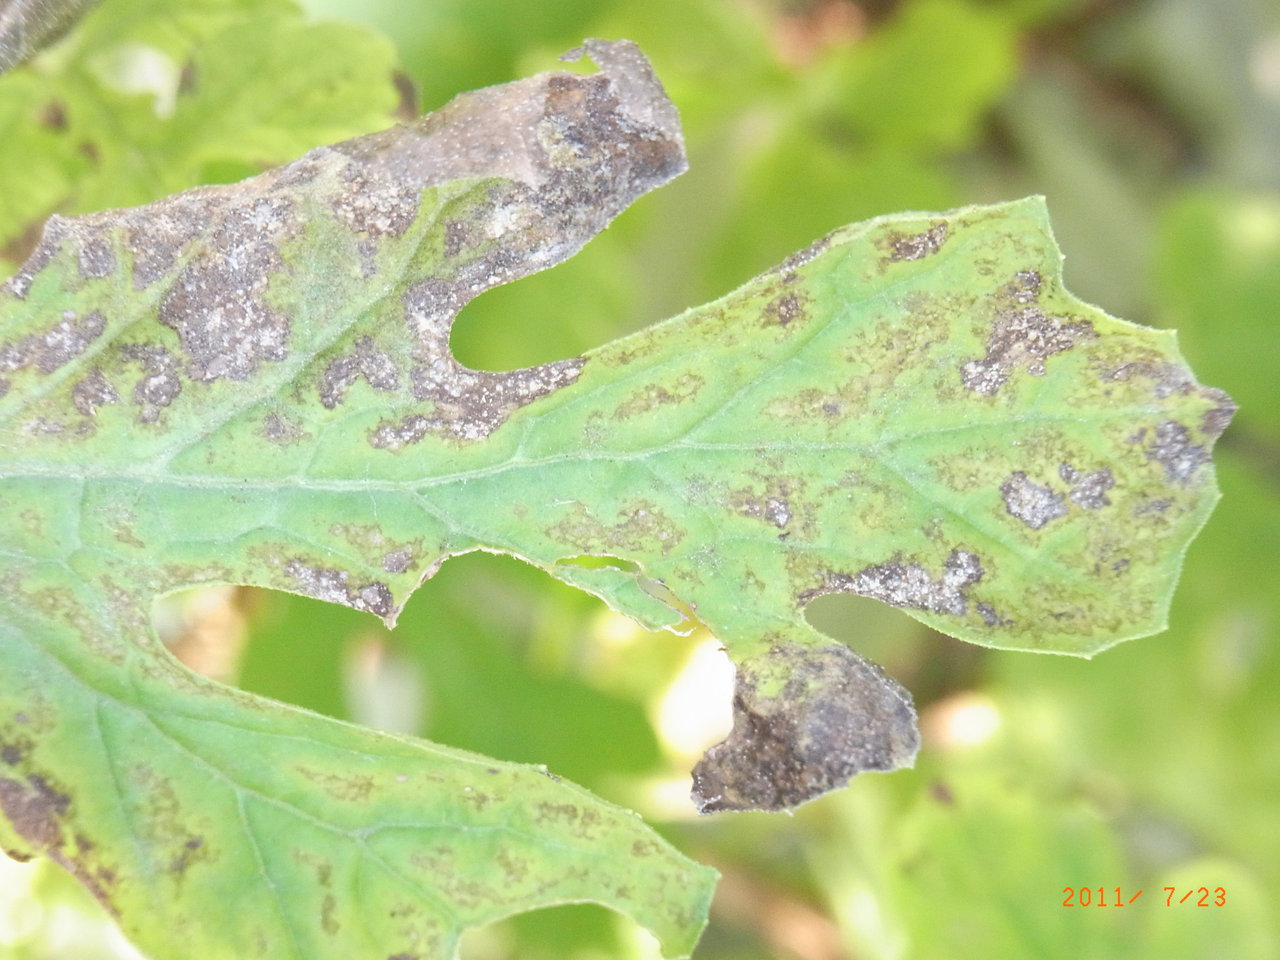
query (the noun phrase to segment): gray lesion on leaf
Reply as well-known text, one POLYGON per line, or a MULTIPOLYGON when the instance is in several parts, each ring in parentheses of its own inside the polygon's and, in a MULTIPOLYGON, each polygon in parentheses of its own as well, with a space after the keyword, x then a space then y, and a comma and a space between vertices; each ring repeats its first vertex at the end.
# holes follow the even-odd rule
MULTIPOLYGON (((424 408, 381 421, 368 434, 371 446, 395 451, 435 433, 456 441, 481 441, 504 423, 515 410, 577 381, 585 360, 576 358, 527 369, 497 373, 471 370, 455 361, 449 347, 450 327, 461 308, 479 292, 547 267, 570 256, 638 196, 683 171, 685 163, 677 115, 643 56, 630 42, 587 41, 584 48, 602 69, 592 76, 556 73, 465 94, 414 124, 314 151, 309 163, 342 162, 346 188, 329 199, 353 231, 392 235, 406 228, 419 190, 455 179, 481 177, 496 181, 465 219, 449 218, 440 225, 443 259, 436 273, 409 285, 404 296, 404 317, 416 341, 409 377, 410 393, 424 408), (348 196, 355 184, 361 196, 348 196)), ((321 398, 336 403, 349 369, 329 370, 321 398)))
MULTIPOLYGON (((408 391, 416 408, 398 410, 368 433, 372 446, 395 451, 434 433, 455 442, 482 441, 520 408, 576 382, 585 362, 581 357, 502 374, 471 370, 456 362, 449 348, 450 325, 461 308, 482 291, 553 265, 572 255, 639 196, 686 169, 678 115, 642 54, 630 42, 589 41, 571 56, 591 55, 601 69, 595 74, 550 73, 461 95, 438 111, 408 124, 312 151, 295 162, 237 184, 200 188, 134 209, 51 220, 36 251, 3 289, 6 296, 25 299, 40 271, 71 261, 85 287, 110 283, 118 260, 128 260, 135 291, 156 286, 158 334, 121 348, 125 362, 142 363, 146 376, 133 390, 142 423, 154 423, 183 392, 183 382, 248 381, 290 358, 296 327, 314 335, 314 318, 288 310, 278 299, 295 249, 304 238, 350 235, 351 274, 369 278, 386 244, 401 239, 417 244, 408 275, 379 289, 398 290, 411 344, 395 351, 360 329, 317 376, 319 404, 336 409, 359 378, 381 392, 408 391), (437 220, 422 213, 424 191, 462 181, 463 187, 440 194, 449 209, 437 220), (424 234, 413 241, 407 235, 419 224, 424 234)), ((0 346, 0 392, 10 388, 5 373, 32 364, 45 373, 79 355, 107 326, 101 313, 63 317, 48 332, 0 346)), ((92 380, 79 396, 81 412, 107 403, 108 389, 92 380)), ((264 424, 268 442, 285 436, 264 424)), ((123 396, 129 388, 118 380, 109 386, 123 396)), ((352 323, 369 315, 353 309, 352 323)))
POLYGON ((830 234, 815 241, 805 248, 789 256, 768 272, 774 274, 779 274, 784 283, 793 283, 799 279, 798 269, 816 259, 826 252, 831 246, 834 235, 830 234))
POLYGON ((1069 511, 1063 495, 1054 491, 1051 487, 1034 482, 1025 471, 1018 470, 1013 472, 1001 485, 1000 490, 1007 512, 1031 529, 1039 530, 1051 521, 1067 515, 1069 511))
POLYGON ((1043 281, 1038 271, 1019 271, 993 298, 994 323, 988 339, 986 355, 982 359, 966 361, 961 368, 961 377, 966 388, 983 395, 995 395, 1015 371, 1022 367, 1031 376, 1044 376, 1046 358, 1069 349, 1081 340, 1097 337, 1092 324, 1086 320, 1072 320, 1046 314, 1038 302, 1043 281))
MULTIPOLYGON (((192 242, 209 223, 205 218, 205 200, 219 192, 215 189, 185 193, 134 211, 125 211, 121 214, 128 248, 133 260, 133 285, 136 290, 142 290, 168 276, 180 258, 186 255, 192 242)), ((77 231, 84 238, 80 241, 83 246, 93 241, 89 230, 101 215, 90 218, 77 218, 75 222, 85 228, 77 231)))
POLYGON ((99 369, 95 368, 72 386, 72 402, 76 409, 83 415, 87 417, 95 416, 99 408, 106 405, 118 403, 120 399, 118 392, 99 369))
POLYGON ((931 225, 927 230, 911 235, 895 232, 886 237, 884 243, 888 250, 888 261, 893 262, 912 261, 922 259, 938 252, 947 240, 949 233, 949 226, 944 220, 931 225))
POLYGON ((453 313, 443 316, 439 306, 455 298, 441 291, 440 281, 427 281, 412 286, 405 296, 407 319, 419 331, 420 345, 417 355, 420 362, 410 370, 410 391, 415 400, 430 401, 432 407, 416 418, 401 419, 399 431, 391 421, 384 421, 375 428, 376 446, 385 446, 388 427, 400 445, 413 442, 430 432, 441 433, 466 441, 482 440, 504 423, 515 410, 576 381, 586 360, 581 357, 508 372, 473 371, 454 360, 448 342, 453 313))
POLYGON ((374 389, 384 392, 393 392, 399 389, 401 382, 400 372, 392 356, 377 349, 371 337, 358 338, 352 351, 332 359, 323 372, 318 386, 321 402, 327 409, 333 409, 342 402, 349 387, 362 377, 374 389))
POLYGON ((189 259, 161 303, 158 316, 161 323, 176 331, 187 358, 187 374, 196 381, 233 380, 248 380, 264 362, 278 362, 287 358, 291 325, 288 317, 267 303, 266 295, 269 279, 283 268, 279 245, 299 229, 292 201, 282 196, 257 196, 247 202, 228 192, 220 204, 218 195, 210 194, 205 216, 217 224, 200 251, 189 259))
POLYGON ((0 810, 18 834, 34 851, 47 854, 58 850, 63 844, 62 822, 70 807, 70 798, 54 789, 39 775, 31 775, 22 780, 0 777, 0 810))
POLYGON ((120 352, 122 358, 141 367, 143 375, 136 381, 132 394, 133 401, 139 408, 138 423, 154 423, 158 421, 164 408, 169 407, 182 392, 182 382, 179 359, 172 353, 159 344, 140 343, 123 345, 120 352))
POLYGON ((694 769, 692 799, 700 812, 790 809, 846 784, 851 777, 864 771, 887 771, 912 765, 919 743, 915 713, 909 693, 878 669, 838 643, 818 648, 778 644, 762 656, 742 663, 735 682, 733 731, 725 741, 711 748, 694 769), (777 677, 785 677, 777 692, 777 677))
POLYGON ((382 569, 389 574, 401 574, 416 566, 415 559, 415 553, 411 547, 403 547, 384 554, 381 563, 382 569))
POLYGON ((82 276, 88 280, 106 277, 114 273, 118 268, 117 258, 109 240, 101 235, 85 238, 78 252, 79 267, 82 276))
POLYGON ((102 335, 107 325, 106 316, 97 309, 82 315, 72 310, 65 310, 49 328, 39 333, 29 334, 16 341, 8 341, 0 346, 0 373, 16 372, 30 367, 45 375, 52 374, 84 353, 94 341, 102 335))
POLYGON ((1111 470, 1106 466, 1090 472, 1083 472, 1068 463, 1064 462, 1059 465, 1058 473, 1061 479, 1069 485, 1068 496, 1073 503, 1085 509, 1096 510, 1110 505, 1111 501, 1105 494, 1116 485, 1111 470))
POLYGON ((411 414, 398 419, 384 419, 368 432, 368 442, 372 448, 395 452, 420 441, 439 426, 439 422, 421 414, 411 414))
POLYGON ((347 606, 357 610, 372 613, 384 619, 392 617, 395 611, 394 599, 387 585, 377 581, 360 584, 355 583, 350 573, 345 570, 311 565, 301 558, 294 557, 285 562, 281 570, 289 579, 298 592, 314 598, 347 606))
POLYGON ((792 502, 793 495, 798 491, 796 484, 772 479, 767 483, 765 492, 759 493, 749 488, 737 489, 730 492, 727 498, 727 504, 739 515, 761 520, 784 532, 794 517, 792 502))
POLYGON ((1166 421, 1156 426, 1155 431, 1141 430, 1134 439, 1145 444, 1147 459, 1161 463, 1168 481, 1186 486, 1193 480, 1200 466, 1209 463, 1211 458, 1205 446, 1192 443, 1190 431, 1182 424, 1175 421, 1166 421))
POLYGON ((797 291, 792 291, 780 295, 771 300, 765 307, 762 313, 762 321, 764 326, 780 326, 785 328, 795 321, 804 318, 806 314, 806 303, 807 297, 797 291))
POLYGON ((415 178, 405 170, 370 169, 366 166, 352 163, 346 166, 340 175, 342 189, 327 199, 335 214, 352 232, 361 234, 370 239, 401 236, 415 220, 419 211, 420 187, 414 183, 415 178))
POLYGON ((1220 389, 1201 387, 1202 395, 1216 404, 1213 408, 1205 412, 1202 418, 1201 430, 1208 440, 1215 440, 1226 430, 1238 408, 1229 395, 1220 389))
POLYGON ((880 600, 896 607, 963 616, 968 611, 967 594, 971 587, 981 581, 985 573, 979 557, 970 551, 958 548, 951 551, 939 575, 935 576, 918 561, 897 556, 888 563, 870 565, 854 573, 828 572, 820 586, 805 591, 797 598, 801 606, 818 596, 832 593, 850 593, 880 600))
POLYGON ((281 447, 289 447, 301 442, 309 436, 299 424, 277 411, 271 411, 264 415, 261 423, 260 434, 269 442, 281 447))

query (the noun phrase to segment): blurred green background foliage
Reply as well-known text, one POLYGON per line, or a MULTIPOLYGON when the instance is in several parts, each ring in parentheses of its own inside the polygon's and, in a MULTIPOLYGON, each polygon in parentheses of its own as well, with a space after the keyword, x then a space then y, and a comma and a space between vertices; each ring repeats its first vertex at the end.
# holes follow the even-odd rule
MULTIPOLYGON (((438 0, 242 0, 105 0, 74 32, 29 65, 0 79, 0 268, 20 263, 46 215, 140 203, 198 183, 234 181, 318 144, 383 127, 413 99, 429 111, 460 91, 545 70, 586 35, 637 40, 682 111, 692 169, 675 184, 639 202, 571 262, 473 301, 455 326, 454 352, 472 367, 503 369, 567 357, 721 294, 838 225, 880 214, 1046 194, 1073 292, 1133 321, 1176 328, 1193 370, 1242 404, 1217 454, 1224 501, 1188 555, 1169 631, 1085 661, 968 648, 872 601, 826 596, 808 608, 813 622, 882 664, 915 693, 925 741, 915 771, 866 777, 788 817, 755 813, 697 820, 686 798, 688 767, 727 724, 730 673, 712 637, 647 633, 511 557, 456 557, 415 596, 394 633, 367 616, 287 595, 234 590, 171 598, 157 611, 161 629, 186 662, 251 690, 327 713, 549 768, 656 821, 681 848, 724 872, 700 960, 899 958, 1266 958, 1280 956, 1280 508, 1280 8, 1271 0, 438 0), (1200 886, 1225 890, 1224 907, 1177 903, 1200 886), (1091 906, 1063 906, 1067 888, 1089 888, 1091 906)), ((0 863, 0 958, 130 957, 94 904, 52 868, 0 863)), ((467 960, 585 960, 656 955, 642 933, 602 910, 576 906, 519 917, 470 937, 467 960)))

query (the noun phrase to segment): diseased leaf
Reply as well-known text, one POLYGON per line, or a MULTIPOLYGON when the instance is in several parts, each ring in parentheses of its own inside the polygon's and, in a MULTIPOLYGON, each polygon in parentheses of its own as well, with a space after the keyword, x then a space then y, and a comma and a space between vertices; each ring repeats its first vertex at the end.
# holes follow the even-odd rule
MULTIPOLYGON (((140 209, 53 220, 32 260, 0 292, 3 448, 0 651, 0 845, 17 856, 48 855, 76 875, 153 957, 453 957, 461 930, 538 906, 592 900, 631 914, 676 954, 688 954, 704 922, 714 873, 680 856, 638 819, 538 770, 356 728, 228 690, 185 671, 163 650, 148 625, 152 598, 187 584, 235 581, 283 587, 393 618, 412 588, 469 538, 446 529, 420 494, 390 473, 377 480, 374 461, 407 466, 425 392, 452 442, 489 433, 514 411, 576 376, 581 360, 523 374, 471 376, 448 360, 447 311, 479 289, 567 257, 634 197, 683 169, 676 117, 641 56, 629 45, 592 44, 602 75, 553 74, 465 96, 417 124, 323 150, 236 187, 202 189, 140 209), (348 420, 355 407, 396 421, 387 429, 348 420)), ((435 469, 466 469, 451 453, 435 469)))
POLYGON ((1086 654, 1162 628, 1182 554, 1217 499, 1208 453, 1235 409, 1225 394, 1196 384, 1169 334, 1118 321, 1066 294, 1042 201, 884 218, 838 230, 725 298, 580 357, 505 373, 465 369, 448 350, 452 318, 477 293, 569 257, 632 199, 684 169, 676 115, 634 46, 588 42, 598 75, 551 74, 466 95, 413 125, 335 145, 236 186, 204 188, 137 209, 53 220, 32 259, 0 292, 0 448, 6 451, 1 585, 6 670, 0 685, 0 802, 10 822, 5 847, 57 858, 111 906, 145 949, 169 957, 180 929, 183 956, 450 956, 460 929, 544 904, 593 899, 634 915, 676 952, 689 950, 703 921, 710 879, 623 813, 534 771, 345 726, 227 690, 184 672, 160 649, 147 624, 151 598, 194 583, 249 583, 331 600, 393 621, 410 593, 449 556, 480 549, 516 554, 653 627, 679 625, 678 600, 712 630, 739 664, 733 734, 695 769, 695 801, 702 810, 793 808, 862 772, 909 765, 918 741, 909 694, 871 665, 807 625, 802 608, 822 593, 873 596, 959 638, 995 647, 1086 654))

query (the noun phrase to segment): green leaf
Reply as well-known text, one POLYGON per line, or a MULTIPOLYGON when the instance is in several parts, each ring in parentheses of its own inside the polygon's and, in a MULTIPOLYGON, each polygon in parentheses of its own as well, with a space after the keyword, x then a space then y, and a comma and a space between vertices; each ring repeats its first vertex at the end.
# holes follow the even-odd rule
POLYGON ((503 373, 467 370, 448 348, 452 317, 475 294, 568 257, 634 198, 684 169, 676 113, 633 45, 588 42, 598 75, 550 74, 469 94, 414 124, 318 150, 245 183, 183 193, 147 207, 51 221, 41 245, 0 296, 0 449, 4 449, 0 600, 6 669, 0 682, 0 840, 20 855, 47 854, 77 875, 154 956, 451 956, 461 929, 539 906, 591 899, 635 916, 676 953, 690 950, 704 919, 712 872, 687 862, 629 815, 532 769, 346 726, 224 688, 186 673, 159 646, 147 623, 153 598, 192 584, 237 582, 301 593, 394 620, 411 591, 451 556, 479 549, 515 554, 653 627, 677 625, 692 610, 739 662, 734 733, 695 769, 695 801, 702 810, 791 808, 869 770, 910 764, 918 741, 909 694, 875 668, 806 624, 802 608, 817 595, 845 592, 881 599, 952 635, 987 646, 1084 654, 1161 629, 1183 551, 1217 499, 1208 451, 1235 409, 1226 395, 1195 383, 1169 335, 1116 320, 1066 294, 1042 201, 888 217, 836 231, 720 301, 579 357, 503 373))

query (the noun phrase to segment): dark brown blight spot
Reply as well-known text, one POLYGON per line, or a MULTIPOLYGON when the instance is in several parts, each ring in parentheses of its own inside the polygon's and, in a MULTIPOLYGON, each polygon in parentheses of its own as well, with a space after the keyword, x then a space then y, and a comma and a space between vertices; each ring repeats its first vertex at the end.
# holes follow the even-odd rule
POLYGON ((947 222, 939 222, 932 225, 928 230, 912 235, 897 233, 890 234, 882 243, 887 243, 889 251, 887 259, 891 262, 898 262, 919 260, 937 253, 947 240, 949 230, 947 222))
POLYGON ((909 694, 880 670, 838 643, 818 648, 777 645, 762 657, 742 663, 735 683, 733 731, 726 740, 710 749, 694 769, 692 799, 700 812, 791 809, 846 784, 851 777, 864 771, 887 771, 912 765, 919 743, 915 712, 909 694), (779 694, 765 695, 769 680, 781 673, 788 676, 779 694))
POLYGON ((1021 368, 1034 377, 1046 373, 1045 359, 1073 347, 1079 340, 1097 337, 1092 324, 1085 320, 1071 320, 1046 314, 1038 303, 1042 283, 1040 275, 1033 271, 1021 271, 994 296, 992 304, 994 322, 988 339, 986 355, 981 360, 969 360, 961 366, 961 376, 965 387, 979 394, 995 395, 1014 372, 1021 368))

